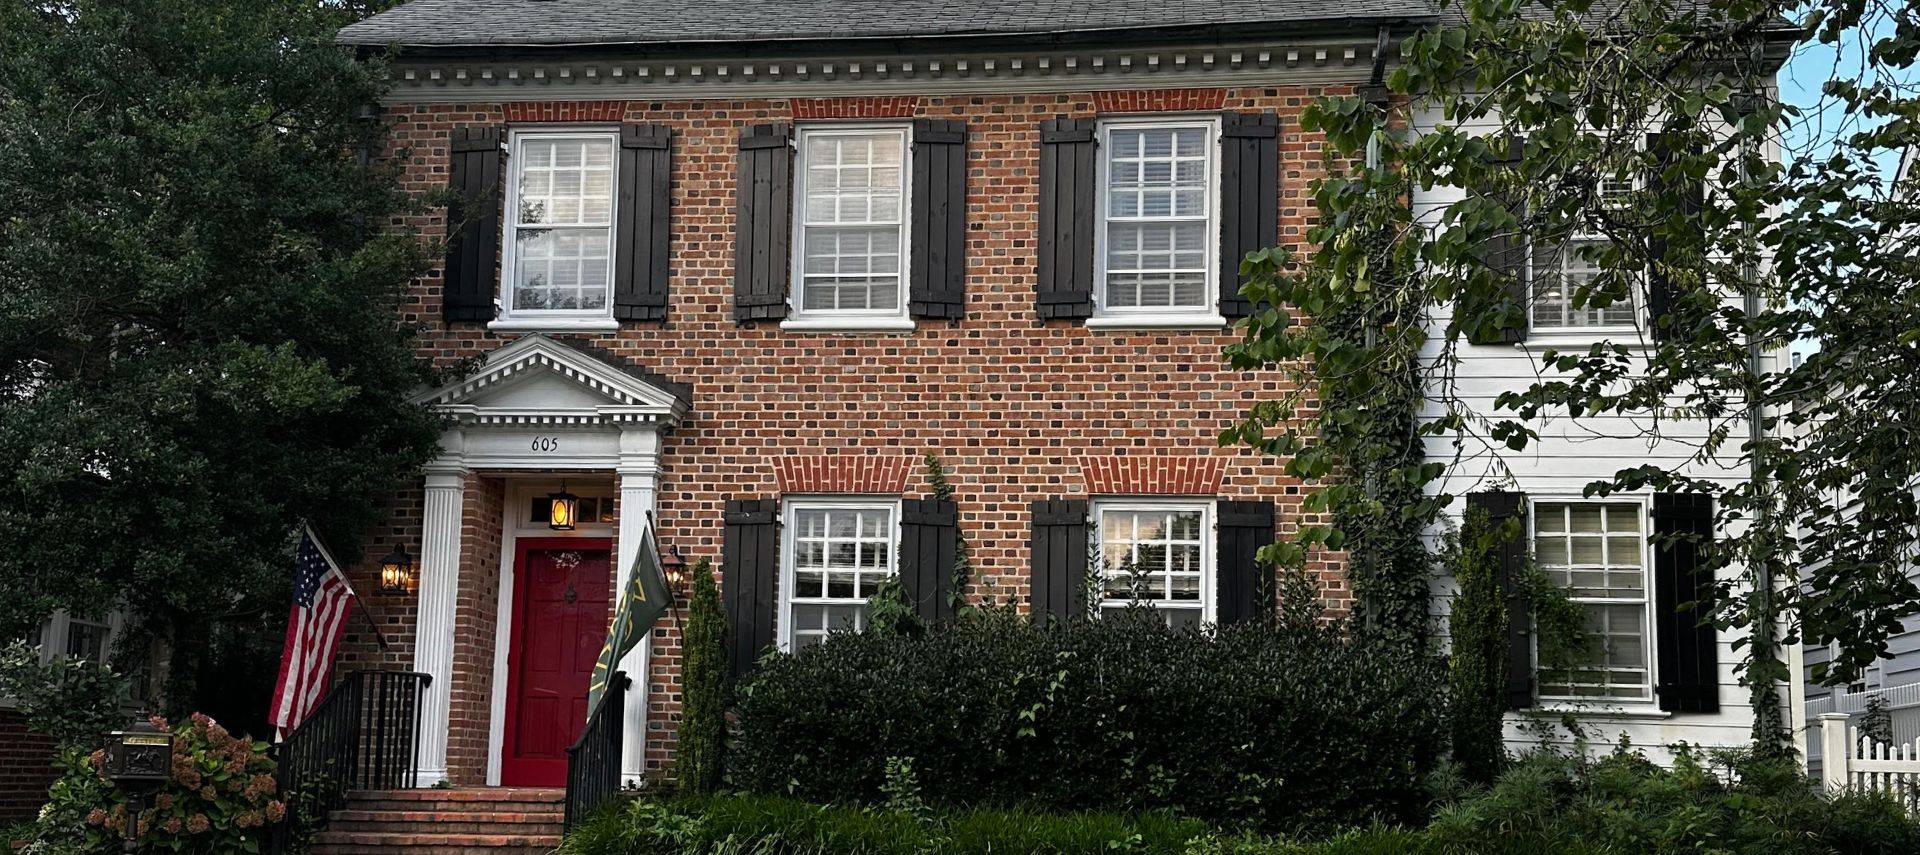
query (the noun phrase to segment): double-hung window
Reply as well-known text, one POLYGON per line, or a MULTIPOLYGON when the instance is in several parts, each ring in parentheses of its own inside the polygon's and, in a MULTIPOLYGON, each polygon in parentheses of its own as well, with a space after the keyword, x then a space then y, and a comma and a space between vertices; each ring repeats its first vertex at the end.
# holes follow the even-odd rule
POLYGON ((903 271, 907 250, 909 139, 905 126, 879 127, 802 127, 797 134, 796 248, 793 319, 800 321, 842 320, 853 324, 907 318, 903 271))
POLYGON ((550 322, 557 325, 610 320, 618 136, 611 131, 519 131, 511 136, 508 166, 510 170, 502 320, 550 322))
POLYGON ((898 501, 863 501, 820 499, 794 499, 785 503, 783 573, 780 590, 779 636, 782 648, 794 652, 824 640, 831 631, 864 631, 868 617, 868 601, 880 583, 896 574, 899 508, 898 501))
POLYGON ((1195 626, 1214 620, 1211 506, 1204 503, 1155 501, 1103 500, 1094 506, 1099 548, 1094 560, 1100 584, 1098 607, 1103 616, 1141 605, 1154 611, 1175 627, 1195 626))
POLYGON ((1534 559, 1550 581, 1563 587, 1587 615, 1589 643, 1566 671, 1544 670, 1540 673, 1540 696, 1549 699, 1630 703, 1653 701, 1651 615, 1648 579, 1648 544, 1645 505, 1627 502, 1537 502, 1533 504, 1534 559))
POLYGON ((1100 126, 1100 184, 1096 303, 1102 315, 1114 317, 1209 316, 1217 315, 1215 255, 1218 224, 1215 199, 1218 165, 1218 124, 1214 119, 1113 121, 1100 126))
MULTIPOLYGON (((1637 287, 1628 288, 1628 297, 1603 308, 1588 304, 1576 306, 1576 292, 1593 283, 1605 270, 1592 254, 1604 251, 1610 241, 1603 234, 1582 230, 1561 241, 1545 240, 1532 241, 1528 251, 1531 327, 1536 330, 1579 330, 1601 328, 1630 329, 1637 320, 1637 287)), ((1636 182, 1628 180, 1606 180, 1599 189, 1602 207, 1612 212, 1622 211, 1636 189, 1636 182)))

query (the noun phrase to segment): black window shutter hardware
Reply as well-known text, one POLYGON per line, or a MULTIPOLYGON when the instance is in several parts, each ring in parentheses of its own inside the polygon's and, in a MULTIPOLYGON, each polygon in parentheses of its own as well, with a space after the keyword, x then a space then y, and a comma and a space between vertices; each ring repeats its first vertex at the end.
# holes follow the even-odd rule
POLYGON ((912 123, 910 251, 908 297, 912 317, 958 319, 964 316, 966 259, 966 123, 962 120, 920 119, 912 123))
POLYGON ((1694 493, 1655 493, 1652 527, 1655 538, 1653 591, 1655 611, 1654 633, 1657 652, 1657 684, 1654 691, 1661 710, 1677 713, 1711 713, 1719 711, 1719 667, 1716 629, 1712 622, 1715 581, 1703 553, 1713 536, 1713 504, 1711 496, 1694 493))
POLYGON ((1036 311, 1041 320, 1089 318, 1093 312, 1097 179, 1094 119, 1061 117, 1040 122, 1039 229, 1036 245, 1037 255, 1036 311))
POLYGON ((722 579, 730 632, 730 669, 735 678, 746 674, 765 651, 774 645, 775 589, 779 564, 777 524, 778 501, 769 499, 727 500, 724 509, 724 523, 722 579))
POLYGON ((1274 541, 1275 505, 1270 501, 1220 500, 1216 506, 1216 622, 1222 626, 1272 615, 1275 608, 1275 587, 1271 568, 1258 560, 1258 550, 1274 541))
POLYGON ((1509 520, 1518 520, 1519 530, 1514 536, 1501 541, 1496 552, 1496 578, 1505 597, 1508 617, 1507 640, 1508 661, 1506 693, 1508 709, 1522 709, 1532 707, 1534 699, 1534 672, 1532 652, 1530 606, 1521 587, 1521 576, 1524 571, 1528 550, 1526 532, 1526 497, 1523 493, 1494 491, 1473 493, 1467 496, 1468 510, 1479 509, 1486 513, 1488 525, 1497 531, 1509 520))
POLYGON ((1274 245, 1278 240, 1278 153, 1279 121, 1276 113, 1226 113, 1222 124, 1220 208, 1219 310, 1227 318, 1242 318, 1268 307, 1240 296, 1240 264, 1248 253, 1274 245))
MULTIPOLYGON (((1678 294, 1671 275, 1664 268, 1667 247, 1664 241, 1654 241, 1649 248, 1652 263, 1648 272, 1647 317, 1651 336, 1654 340, 1667 340, 1674 334, 1671 316, 1678 294)), ((1677 185, 1668 181, 1665 175, 1666 168, 1675 162, 1680 154, 1667 143, 1665 134, 1655 133, 1647 137, 1647 149, 1654 154, 1659 167, 1647 180, 1649 189, 1661 195, 1678 194, 1681 214, 1696 219, 1704 205, 1704 182, 1688 179, 1677 185)))
POLYGON ((443 317, 448 322, 488 322, 494 318, 501 222, 502 153, 500 129, 493 127, 453 128, 449 143, 449 186, 457 198, 447 213, 448 235, 442 285, 443 317))
MULTIPOLYGON (((1526 236, 1517 229, 1513 232, 1502 234, 1492 239, 1480 249, 1487 264, 1503 276, 1504 294, 1502 305, 1504 316, 1497 325, 1490 325, 1483 320, 1467 331, 1467 339, 1474 344, 1518 343, 1526 340, 1528 307, 1530 303, 1530 285, 1528 257, 1529 248, 1526 236)), ((1524 144, 1520 138, 1508 138, 1504 152, 1496 152, 1494 166, 1516 169, 1522 158, 1524 144)), ((1518 223, 1525 223, 1525 193, 1517 190, 1501 201, 1518 223)), ((1473 307, 1467 310, 1477 314, 1494 307, 1473 307)))
POLYGON ((628 124, 620 127, 620 185, 617 199, 613 301, 614 318, 623 321, 660 321, 666 317, 669 271, 671 156, 671 129, 665 126, 628 124))
POLYGON ((1084 581, 1088 568, 1088 524, 1089 502, 1077 499, 1038 500, 1030 504, 1031 524, 1031 613, 1035 621, 1067 619, 1084 613, 1085 604, 1084 581))
POLYGON ((740 322, 786 318, 787 294, 790 263, 793 157, 790 149, 791 127, 783 124, 752 125, 740 138, 735 251, 734 319, 740 322))
POLYGON ((901 540, 899 577, 920 618, 929 622, 951 619, 954 615, 953 580, 957 541, 957 509, 954 502, 935 499, 907 499, 902 501, 901 540))

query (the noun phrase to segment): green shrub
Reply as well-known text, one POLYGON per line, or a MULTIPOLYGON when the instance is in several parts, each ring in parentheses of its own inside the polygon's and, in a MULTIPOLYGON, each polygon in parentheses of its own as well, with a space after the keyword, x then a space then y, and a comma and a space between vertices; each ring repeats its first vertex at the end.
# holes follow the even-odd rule
POLYGON ((1491 782, 1505 761, 1503 722, 1506 705, 1508 612, 1497 576, 1497 543, 1501 532, 1490 531, 1485 510, 1470 508, 1462 531, 1449 533, 1443 550, 1444 562, 1451 568, 1458 587, 1447 613, 1450 639, 1449 684, 1452 704, 1451 756, 1465 778, 1481 783, 1491 782))
MULTIPOLYGON (((196 713, 187 724, 175 728, 171 778, 144 806, 136 821, 142 851, 202 853, 259 852, 270 826, 285 816, 285 804, 276 797, 275 767, 265 744, 232 735, 210 718, 196 713)), ((29 852, 62 853, 120 853, 129 818, 128 800, 103 776, 104 754, 97 750, 89 755, 70 750, 62 758, 65 773, 53 786, 38 819, 35 841, 29 852)), ((155 715, 152 724, 166 730, 168 722, 155 715)))
POLYGON ((1290 622, 1226 627, 1211 635, 1169 629, 1150 614, 1134 614, 1041 628, 1022 621, 982 620, 935 628, 923 637, 840 635, 795 655, 771 656, 740 693, 740 735, 729 758, 732 781, 743 789, 819 802, 883 803, 889 759, 907 759, 926 802, 936 807, 1017 807, 1042 811, 1143 813, 1163 809, 1220 825, 1270 830, 1311 830, 1379 820, 1409 824, 1425 816, 1423 777, 1444 744, 1443 693, 1437 664, 1349 640, 1337 627, 1290 622))
POLYGON ((720 784, 724 770, 728 665, 726 618, 708 559, 700 558, 693 570, 693 588, 683 642, 683 712, 678 730, 676 775, 680 788, 697 793, 712 793, 720 784))
POLYGON ((84 659, 61 657, 42 663, 39 649, 19 640, 0 648, 0 697, 8 698, 25 719, 30 730, 50 736, 65 748, 97 746, 104 735, 126 723, 124 705, 131 693, 128 681, 103 664, 84 659))
POLYGON ((734 795, 635 801, 610 809, 570 834, 559 851, 564 855, 715 855, 722 853, 753 853, 757 855, 959 855, 963 853, 1102 853, 1185 854, 1191 842, 1205 837, 1205 825, 1159 813, 1132 818, 1103 814, 1051 816, 1018 811, 962 811, 917 817, 909 813, 808 804, 779 796, 734 795))

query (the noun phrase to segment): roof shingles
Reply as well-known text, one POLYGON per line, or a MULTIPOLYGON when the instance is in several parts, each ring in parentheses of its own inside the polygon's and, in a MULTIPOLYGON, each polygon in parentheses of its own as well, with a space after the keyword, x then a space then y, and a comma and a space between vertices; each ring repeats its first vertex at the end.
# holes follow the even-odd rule
POLYGON ((439 47, 569 46, 686 43, 725 43, 927 37, 1044 35, 1121 30, 1267 24, 1331 25, 1430 19, 1435 11, 1429 0, 1195 0, 1179 3, 1158 0, 775 0, 414 0, 344 28, 338 39, 346 44, 439 47))

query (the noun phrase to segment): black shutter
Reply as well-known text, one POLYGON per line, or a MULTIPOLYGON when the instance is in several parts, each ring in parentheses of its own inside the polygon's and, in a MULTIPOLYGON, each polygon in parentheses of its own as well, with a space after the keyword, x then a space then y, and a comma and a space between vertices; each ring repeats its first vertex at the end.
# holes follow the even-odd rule
POLYGON ((1048 618, 1062 620, 1084 614, 1083 584, 1088 567, 1088 523, 1089 503, 1085 500, 1039 500, 1031 504, 1031 575, 1030 582, 1032 614, 1036 621, 1048 618))
POLYGON ((661 125, 623 125, 621 129, 620 182, 616 216, 618 232, 616 237, 613 300, 614 317, 618 320, 662 320, 666 313, 669 271, 670 148, 671 129, 661 125))
POLYGON ((487 322, 495 317, 495 295, 499 253, 502 167, 501 134, 497 127, 453 128, 449 143, 449 185, 456 197, 447 214, 448 236, 442 286, 443 316, 447 322, 487 322))
POLYGON ((1274 611, 1274 586, 1271 568, 1257 560, 1258 550, 1274 541, 1275 505, 1270 501, 1244 501, 1222 500, 1217 503, 1216 561, 1218 568, 1216 607, 1217 624, 1225 625, 1272 615, 1274 611))
POLYGON ((912 123, 912 153, 909 308, 914 317, 960 319, 965 309, 966 150, 966 121, 922 119, 912 123))
POLYGON ((1692 493, 1656 493, 1653 504, 1655 633, 1658 675, 1656 694, 1660 709, 1671 712, 1712 713, 1720 709, 1717 638, 1712 619, 1715 584, 1703 551, 1713 538, 1713 505, 1711 496, 1692 493))
POLYGON ((1093 275, 1097 195, 1095 120, 1062 117, 1040 123, 1039 228, 1037 243, 1037 313, 1042 320, 1091 317, 1093 310, 1093 275))
POLYGON ((1526 503, 1524 494, 1512 492, 1480 492, 1467 495, 1467 508, 1485 511, 1489 527, 1497 530, 1509 520, 1517 520, 1518 531, 1500 543, 1496 555, 1499 565, 1495 574, 1506 600, 1508 619, 1507 701, 1509 710, 1532 707, 1534 691, 1534 672, 1532 658, 1530 605, 1521 586, 1521 575, 1524 571, 1528 550, 1526 534, 1526 503))
MULTIPOLYGON (((1526 339, 1530 285, 1527 258, 1529 248, 1525 235, 1517 229, 1497 236, 1481 248, 1483 259, 1503 278, 1504 292, 1498 305, 1461 307, 1478 319, 1465 335, 1472 344, 1518 343, 1526 339), (1487 317, 1490 310, 1500 312, 1499 318, 1487 317)), ((1497 168, 1515 169, 1522 159, 1523 141, 1518 138, 1508 138, 1504 151, 1495 152, 1493 163, 1497 168)), ((1501 201, 1518 222, 1525 222, 1525 193, 1517 189, 1501 201)))
POLYGON ((1248 253, 1274 245, 1278 240, 1278 115, 1270 113, 1226 113, 1222 125, 1221 160, 1220 294, 1219 309, 1228 318, 1246 317, 1262 307, 1240 296, 1240 264, 1248 253))
MULTIPOLYGON (((1665 172, 1682 154, 1667 142, 1665 135, 1657 133, 1648 135, 1647 147, 1654 155, 1659 168, 1648 178, 1648 188, 1661 195, 1678 194, 1679 212, 1690 219, 1696 219, 1704 205, 1705 183, 1688 178, 1678 182, 1669 181, 1665 172)), ((1664 241, 1656 241, 1649 247, 1652 263, 1648 278, 1648 317, 1651 338, 1664 341, 1673 335, 1671 316, 1678 293, 1672 277, 1664 268, 1668 248, 1664 241)), ((1699 153, 1697 149, 1689 154, 1699 153)))
POLYGON ((792 157, 789 146, 792 131, 788 125, 765 124, 751 127, 740 137, 736 216, 734 316, 738 322, 784 318, 787 313, 787 292, 791 235, 791 193, 792 157))
POLYGON ((900 578, 920 617, 928 622, 953 618, 952 584, 957 541, 957 508, 953 502, 934 499, 909 499, 902 502, 900 578))
POLYGON ((736 677, 746 674, 762 654, 773 645, 775 588, 779 563, 777 525, 778 501, 769 499, 728 500, 724 509, 723 576, 724 595, 730 627, 730 662, 732 674, 736 677))

